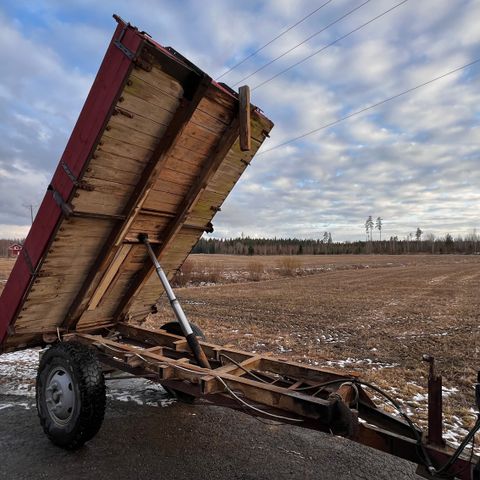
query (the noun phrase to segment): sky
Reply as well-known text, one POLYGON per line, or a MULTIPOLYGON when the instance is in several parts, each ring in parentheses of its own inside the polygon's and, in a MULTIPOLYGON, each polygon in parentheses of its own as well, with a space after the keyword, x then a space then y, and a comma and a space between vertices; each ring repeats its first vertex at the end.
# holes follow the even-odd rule
POLYGON ((231 86, 306 39, 312 38, 238 85, 247 84, 252 88, 252 101, 276 124, 269 138, 214 219, 215 237, 251 236, 321 238, 325 230, 331 232, 334 240, 364 239, 366 217, 383 218, 382 238, 405 237, 419 227, 427 234, 464 236, 480 228, 480 63, 287 145, 276 146, 480 58, 480 0, 410 0, 327 48, 323 48, 401 2, 388 0, 163 0, 45 1, 3 0, 0 6, 0 66, 0 237, 24 237, 30 226, 30 204, 36 211, 76 121, 116 25, 113 12, 147 32, 162 45, 171 46, 216 78, 324 3, 317 12, 220 79, 231 86), (273 76, 318 51, 322 51, 268 82, 273 76), (355 11, 328 28, 324 28, 357 7, 355 11))

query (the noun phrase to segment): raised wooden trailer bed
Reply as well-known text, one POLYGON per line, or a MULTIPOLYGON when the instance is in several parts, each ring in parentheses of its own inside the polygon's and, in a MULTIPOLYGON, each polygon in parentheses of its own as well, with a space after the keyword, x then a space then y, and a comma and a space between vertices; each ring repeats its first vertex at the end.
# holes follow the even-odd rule
MULTIPOLYGON (((48 346, 41 356, 37 382, 37 406, 43 429, 56 445, 75 449, 94 436, 102 423, 105 406, 104 368, 114 368, 156 381, 185 400, 197 398, 267 418, 336 434, 418 463, 422 476, 454 475, 468 480, 475 477, 473 466, 479 460, 463 455, 464 444, 456 451, 444 446, 441 436, 441 409, 431 408, 428 439, 403 413, 396 401, 377 388, 364 382, 355 374, 322 367, 314 367, 210 344, 202 336, 201 331, 187 320, 169 283, 203 233, 212 229, 212 219, 274 125, 250 102, 248 88, 242 87, 239 94, 213 80, 175 50, 158 45, 147 35, 116 17, 118 25, 94 83, 22 250, 0 299, 0 352, 36 346, 48 346), (157 300, 165 290, 178 320, 157 330, 141 328, 141 321, 156 309, 157 300), (396 418, 379 409, 367 390, 393 404, 401 416, 396 418)), ((441 385, 432 368, 429 391, 433 408, 441 401, 441 385)), ((475 428, 464 442, 475 436, 475 428)))

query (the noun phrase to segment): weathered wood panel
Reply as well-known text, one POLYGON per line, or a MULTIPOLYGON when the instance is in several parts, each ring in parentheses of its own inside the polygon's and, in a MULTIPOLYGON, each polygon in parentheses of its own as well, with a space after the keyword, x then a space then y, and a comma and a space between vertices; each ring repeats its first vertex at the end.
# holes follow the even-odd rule
MULTIPOLYGON (((112 108, 111 113, 80 174, 80 179, 88 185, 88 189, 75 188, 69 201, 77 215, 96 215, 98 218, 79 218, 63 219, 16 323, 18 343, 32 341, 33 332, 52 332, 61 324, 92 271, 103 268, 85 292, 85 304, 77 328, 88 328, 117 321, 115 317, 119 303, 149 260, 144 245, 138 243, 138 235, 145 232, 156 245, 162 246, 167 232, 174 231, 174 236, 161 253, 162 265, 170 279, 175 275, 257 150, 272 126, 271 122, 255 111, 251 111, 251 152, 241 152, 237 141, 208 177, 207 185, 199 183, 237 114, 238 100, 214 84, 209 85, 191 117, 178 131, 173 146, 162 161, 155 181, 147 186, 141 202, 127 215, 127 205, 152 160, 152 153, 173 136, 167 132, 176 113, 191 100, 184 98, 184 90, 180 82, 163 71, 161 65, 154 64, 150 71, 133 68, 112 108), (117 250, 100 266, 95 263, 106 240, 121 224, 121 234, 115 242, 117 250), (185 209, 186 196, 192 196, 192 208, 185 209)), ((140 320, 150 312, 163 292, 156 276, 152 274, 135 295, 127 313, 128 318, 140 320)))

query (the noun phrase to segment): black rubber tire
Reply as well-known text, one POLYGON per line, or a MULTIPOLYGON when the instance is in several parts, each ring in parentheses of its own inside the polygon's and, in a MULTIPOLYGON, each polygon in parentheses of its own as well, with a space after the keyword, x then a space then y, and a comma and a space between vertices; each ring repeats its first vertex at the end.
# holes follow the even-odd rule
MULTIPOLYGON (((182 332, 180 324, 176 321, 172 321, 165 324, 160 328, 171 334, 183 336, 183 332, 182 332)), ((193 332, 195 336, 200 337, 203 341, 207 341, 204 332, 196 324, 190 323, 193 332)))
POLYGON ((36 399, 38 415, 45 434, 55 445, 70 450, 78 449, 86 442, 94 437, 100 429, 104 417, 106 402, 106 392, 103 372, 93 349, 76 342, 63 342, 51 346, 43 355, 40 361, 36 383, 36 399), (74 398, 73 413, 64 425, 60 425, 52 416, 49 411, 46 398, 49 378, 56 368, 66 371, 72 380, 67 389, 74 391, 74 398))

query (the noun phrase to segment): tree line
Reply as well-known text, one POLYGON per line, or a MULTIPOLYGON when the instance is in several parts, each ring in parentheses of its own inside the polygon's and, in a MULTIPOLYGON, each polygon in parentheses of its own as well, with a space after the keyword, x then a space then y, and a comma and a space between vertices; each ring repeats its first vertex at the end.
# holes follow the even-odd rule
POLYGON ((243 237, 228 239, 201 238, 191 253, 246 255, 300 255, 304 254, 313 255, 337 254, 480 254, 480 236, 475 233, 463 237, 459 236, 454 238, 451 234, 436 238, 433 234, 429 234, 424 237, 417 231, 415 236, 409 234, 405 239, 400 239, 396 236, 381 240, 373 240, 359 241, 351 241, 336 242, 332 240, 331 232, 326 232, 321 239, 273 238, 259 238, 243 237))
MULTIPOLYGON (((450 234, 437 237, 432 234, 424 234, 420 228, 401 239, 396 236, 380 240, 381 226, 378 240, 374 240, 369 227, 366 241, 334 241, 331 232, 325 231, 321 237, 317 239, 277 238, 253 238, 246 236, 228 239, 219 239, 202 237, 193 249, 191 253, 246 255, 303 255, 346 254, 413 254, 417 253, 428 254, 480 254, 480 235, 474 231, 464 237, 460 236, 454 237, 450 234)), ((23 243, 21 239, 0 239, 0 257, 8 257, 8 247, 14 243, 23 243)))

